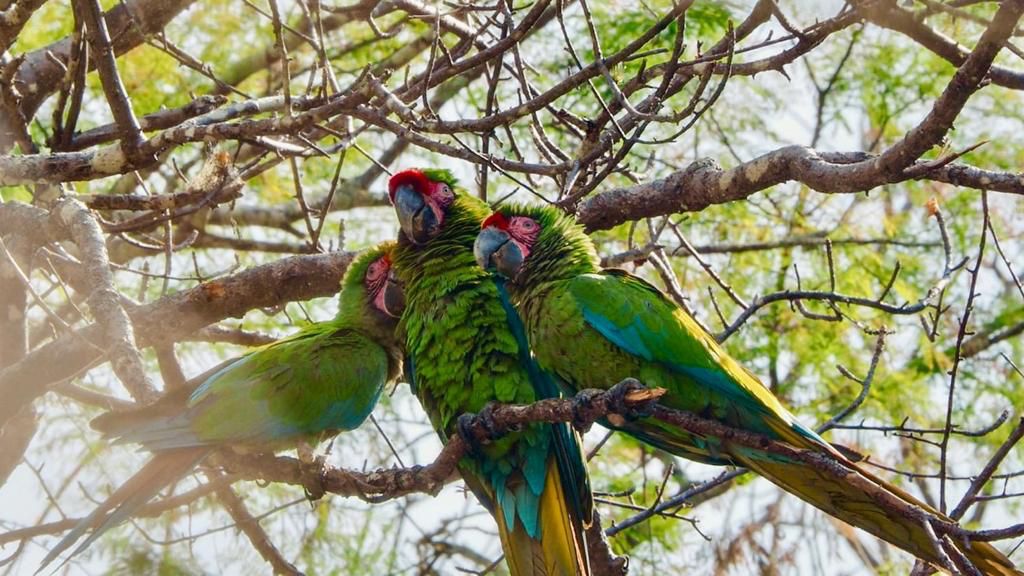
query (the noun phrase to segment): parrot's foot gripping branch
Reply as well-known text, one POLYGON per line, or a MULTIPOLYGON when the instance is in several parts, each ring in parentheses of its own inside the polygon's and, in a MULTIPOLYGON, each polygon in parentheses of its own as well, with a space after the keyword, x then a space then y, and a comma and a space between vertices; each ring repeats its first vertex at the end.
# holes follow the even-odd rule
POLYGON ((468 413, 460 415, 457 420, 457 432, 466 444, 470 453, 475 454, 483 454, 482 447, 490 443, 508 433, 518 430, 521 426, 517 424, 509 425, 500 425, 495 418, 496 403, 489 402, 476 414, 468 413))
POLYGON ((302 478, 302 484, 307 500, 313 502, 320 500, 326 494, 327 478, 328 468, 326 464, 326 459, 323 455, 319 455, 312 458, 311 460, 299 459, 302 478))
POLYGON ((573 417, 572 424, 575 429, 582 434, 587 432, 604 411, 603 406, 606 393, 602 390, 594 389, 587 389, 579 391, 572 399, 572 413, 573 417))
POLYGON ((597 420, 603 417, 614 425, 618 426, 630 421, 651 416, 654 407, 667 390, 660 388, 649 388, 634 378, 626 378, 607 390, 590 389, 582 390, 573 397, 573 426, 581 432, 585 432, 597 420))
POLYGON ((587 430, 595 421, 606 418, 614 424, 651 416, 658 402, 667 391, 662 388, 648 388, 636 379, 627 378, 608 390, 590 389, 582 390, 571 398, 542 400, 532 405, 503 405, 499 403, 488 403, 476 414, 468 413, 458 416, 455 430, 471 454, 481 454, 482 447, 508 434, 521 430, 525 422, 571 422, 575 428, 581 431, 587 430))
POLYGON ((619 382, 608 390, 607 397, 609 412, 607 417, 611 420, 617 415, 623 417, 628 421, 632 421, 651 416, 654 406, 667 391, 659 388, 649 388, 636 379, 628 378, 619 382))

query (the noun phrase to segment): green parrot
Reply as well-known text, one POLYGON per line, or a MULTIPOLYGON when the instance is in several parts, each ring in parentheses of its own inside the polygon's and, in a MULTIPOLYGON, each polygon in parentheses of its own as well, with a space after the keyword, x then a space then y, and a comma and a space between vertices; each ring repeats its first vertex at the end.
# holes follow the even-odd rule
MULTIPOLYGON (((443 170, 406 170, 391 177, 388 190, 402 228, 394 260, 407 302, 399 330, 405 332, 407 378, 443 443, 461 429, 459 416, 486 411, 488 403, 529 403, 560 394, 552 378, 538 370, 526 344, 524 328, 505 294, 502 280, 476 267, 471 249, 480 224, 490 211, 486 204, 460 191, 450 172, 443 170)), ((458 467, 467 485, 495 518, 511 575, 589 575, 584 531, 593 518, 589 481, 575 431, 568 425, 532 424, 483 446, 475 445, 458 467)))
POLYGON ((338 315, 333 320, 309 325, 293 335, 255 349, 238 358, 225 362, 195 379, 199 387, 184 387, 147 406, 127 412, 110 412, 94 419, 91 426, 120 443, 137 443, 154 453, 154 457, 75 527, 46 555, 39 568, 40 572, 89 530, 91 534, 65 559, 64 563, 84 550, 107 530, 125 521, 166 486, 182 478, 215 449, 227 446, 249 451, 270 452, 307 444, 359 426, 370 414, 386 384, 399 378, 403 352, 394 334, 405 300, 391 264, 392 241, 367 250, 353 261, 342 280, 338 315))
MULTIPOLYGON (((510 205, 502 207, 484 222, 473 249, 479 265, 509 278, 508 291, 526 326, 528 340, 541 368, 554 374, 570 392, 588 388, 610 388, 627 377, 668 390, 660 402, 666 407, 687 411, 803 449, 829 455, 848 472, 868 480, 879 491, 941 516, 926 504, 861 468, 812 430, 800 423, 752 373, 737 362, 677 304, 645 281, 620 270, 601 270, 592 242, 579 225, 554 207, 510 205)), ((936 565, 942 565, 927 531, 915 521, 879 506, 875 498, 831 474, 775 454, 696 435, 653 418, 641 416, 632 420, 617 418, 613 427, 672 454, 704 463, 746 467, 825 512, 936 565)), ((984 574, 1020 575, 1010 560, 987 542, 955 543, 984 574)))

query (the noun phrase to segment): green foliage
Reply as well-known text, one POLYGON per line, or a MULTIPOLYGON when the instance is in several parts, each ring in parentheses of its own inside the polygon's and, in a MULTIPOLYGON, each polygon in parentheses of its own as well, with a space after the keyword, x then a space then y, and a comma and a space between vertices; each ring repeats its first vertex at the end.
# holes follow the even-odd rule
POLYGON ((905 50, 906 40, 896 37, 888 39, 884 36, 877 38, 864 50, 858 60, 864 66, 857 71, 856 79, 860 85, 865 112, 870 123, 873 138, 878 138, 884 146, 900 137, 909 126, 903 122, 911 122, 906 113, 924 105, 941 92, 954 69, 948 62, 932 54, 918 51, 909 52, 905 50))
MULTIPOLYGON (((925 206, 934 198, 950 233, 952 264, 968 259, 919 314, 893 314, 850 304, 776 302, 760 308, 723 346, 762 380, 808 425, 819 425, 849 405, 863 389, 837 366, 860 378, 868 372, 879 328, 890 331, 865 401, 844 423, 942 428, 968 287, 983 231, 980 192, 934 181, 908 181, 857 194, 823 194, 796 183, 782 183, 747 199, 707 208, 652 220, 653 237, 645 220, 592 234, 603 257, 655 242, 665 247, 682 292, 704 325, 721 334, 745 309, 682 247, 671 226, 700 248, 709 267, 746 303, 781 290, 833 291, 844 295, 877 299, 900 267, 884 302, 914 306, 938 286, 945 262, 938 224, 925 206), (833 240, 831 270, 822 238, 833 240), (841 321, 822 320, 839 310, 841 321)), ((684 126, 653 124, 596 192, 654 181, 708 156, 727 168, 786 145, 809 143, 820 120, 816 150, 877 152, 897 142, 927 113, 955 70, 951 64, 892 31, 859 21, 783 68, 730 77, 714 107, 673 143, 660 141, 684 126), (820 91, 830 83, 818 118, 820 91)), ((458 502, 472 517, 484 514, 456 489, 445 489, 442 504, 424 498, 371 506, 349 498, 330 498, 312 509, 302 502, 260 520, 286 557, 309 574, 400 573, 414 568, 445 573, 468 564, 459 553, 431 548, 432 523, 408 527, 428 515, 417 508, 458 502), (436 552, 439 564, 425 567, 417 561, 436 552)), ((147 541, 133 525, 115 531, 83 560, 112 574, 183 574, 265 570, 263 561, 233 529, 205 535, 232 522, 210 497, 163 517, 137 521, 155 542, 187 538, 168 547, 147 541)), ((232 102, 281 92, 272 21, 237 0, 210 0, 185 11, 165 28, 166 37, 242 93, 227 93, 232 102)), ((87 424, 100 410, 52 392, 36 403, 43 425, 25 460, 46 474, 75 472, 59 497, 69 518, 91 508, 81 486, 103 496, 138 467, 146 455, 104 444, 87 424)), ((398 32, 380 37, 362 17, 342 26, 329 25, 347 14, 324 9, 327 55, 342 90, 367 68, 389 88, 450 57, 460 40, 447 31, 434 51, 434 21, 393 11, 374 18, 380 30, 398 32)), ((982 437, 953 436, 952 472, 967 478, 995 450, 1024 408, 1024 380, 1002 356, 1024 368, 1024 338, 1018 333, 967 356, 958 366, 952 423, 960 429, 984 429, 1005 409, 1011 422, 982 437)), ((175 241, 185 243, 165 261, 164 251, 125 246, 163 242, 162 226, 110 237, 109 250, 120 266, 114 281, 124 295, 144 304, 183 292, 205 280, 282 258, 282 253, 189 245, 191 229, 176 230, 175 241)), ((1017 175, 1024 163, 1020 137, 1024 108, 1021 92, 989 84, 973 96, 944 143, 925 154, 930 159, 988 141, 957 161, 1017 175)), ((572 159, 588 124, 605 113, 585 82, 531 116, 486 133, 493 155, 528 162, 560 162, 557 153, 538 161, 543 136, 572 159), (552 111, 579 117, 582 126, 569 130, 552 111)), ((616 434, 590 464, 596 491, 632 494, 598 506, 607 526, 655 503, 669 458, 616 434)), ((118 58, 119 71, 138 115, 181 106, 195 95, 221 91, 213 80, 166 54, 157 37, 118 58)), ((706 567, 712 554, 744 526, 712 527, 709 545, 686 522, 658 516, 611 539, 616 551, 634 556, 635 574, 653 574, 684 566, 706 567)), ((246 208, 272 215, 298 206, 291 163, 288 159, 246 181, 234 215, 204 229, 225 238, 304 248, 308 239, 303 220, 290 222, 291 231, 232 219, 246 208)), ((505 54, 496 95, 498 111, 518 106, 527 90, 545 91, 577 71, 556 18, 543 31, 518 42, 528 88, 511 76, 512 53, 505 54)), ((1024 302, 989 234, 965 339, 997 336, 1024 324, 1024 302)), ((354 148, 297 161, 306 200, 324 198, 342 158, 342 181, 354 181, 396 142, 387 131, 373 126, 356 135, 354 148)), ((397 231, 381 177, 369 185, 379 206, 332 211, 320 239, 324 248, 360 250, 397 231)), ((434 432, 404 385, 374 412, 407 465, 427 463, 440 447, 434 432)), ((674 0, 589 3, 604 54, 613 55, 657 22, 674 0)), ((836 430, 828 437, 871 455, 871 461, 907 470, 936 471, 940 453, 933 447, 873 432, 836 430)), ((745 17, 752 2, 698 0, 687 9, 684 60, 697 58, 745 17)), ((280 337, 336 314, 336 297, 248 312, 221 325, 280 337)), ((445 83, 427 93, 442 120, 472 119, 483 107, 490 91, 491 60, 482 75, 445 83)), ((330 463, 356 469, 398 465, 388 442, 370 425, 336 440, 330 463)), ((70 4, 47 1, 34 15, 9 51, 12 56, 46 47, 72 32, 70 4)), ((989 194, 991 226, 1020 278, 1024 206, 1017 195, 989 194)), ((159 170, 138 172, 148 187, 135 186, 133 176, 68 184, 76 193, 174 193, 185 185, 167 162, 159 170)), ((40 297, 76 329, 93 320, 86 294, 57 285, 45 263, 32 276, 40 297)), ((642 55, 611 68, 620 88, 667 62, 679 30, 674 21, 642 48, 642 55)), ((245 350, 224 342, 176 342, 174 350, 189 377, 245 350)), ((306 41, 288 31, 292 95, 304 95, 320 56, 306 41)), ((735 53, 735 63, 751 63, 796 44, 773 17, 740 47, 769 42, 759 49, 735 53)), ((264 513, 303 497, 294 486, 237 484, 254 513, 264 513)), ((387 169, 431 164, 451 168, 469 184, 479 166, 410 145, 387 169)), ((723 495, 683 512, 698 519, 717 517, 719 508, 737 508, 763 484, 748 473, 723 495)), ((966 47, 973 46, 983 26, 967 18, 935 12, 922 21, 966 47)), ((97 74, 89 74, 78 131, 112 122, 97 74)), ((566 28, 584 66, 595 56, 579 4, 565 3, 566 28)), ((664 494, 671 495, 720 471, 677 460, 664 494)), ((493 543, 493 523, 452 523, 448 537, 455 545, 493 543)), ((90 392, 128 398, 113 373, 104 367, 72 382, 90 392)), ((192 142, 169 154, 186 178, 192 178, 212 145, 192 142)), ((535 199, 501 171, 491 169, 487 198, 535 199)), ((832 534, 800 509, 779 517, 780 535, 800 524, 823 540, 832 534)), ((33 306, 33 346, 67 334, 33 306)), ((796 25, 810 25, 824 3, 779 2, 796 25)), ((485 132, 450 135, 419 132, 455 149, 479 148, 485 132)), ((53 131, 51 96, 27 129, 38 143, 53 131)), ((552 200, 563 181, 508 171, 552 200)), ((977 525, 1020 515, 1020 502, 997 501, 977 525)), ((696 94, 694 80, 666 100, 662 113, 683 109, 696 94)), ((443 343, 478 340, 466 323, 438 331, 443 343)), ((623 265, 661 287, 665 280, 649 261, 623 265)), ((0 188, 0 200, 32 202, 30 186, 0 188)), ((299 5, 283 2, 284 18, 295 30, 306 30, 299 5)), ((234 144, 220 144, 242 167, 255 165, 251 141, 236 157, 234 144)), ((899 555, 876 569, 882 574, 906 574, 909 564, 899 555)), ((958 8, 989 19, 998 3, 980 2, 958 8)), ((634 105, 653 93, 661 77, 655 76, 629 97, 634 105)), ((144 351, 145 368, 157 381, 162 369, 155 352, 144 351)), ((600 75, 591 81, 607 105, 615 96, 600 75)), ((1017 449, 999 471, 1012 474, 1023 462, 1017 449)), ((1006 49, 996 62, 1016 70, 1020 60, 1006 49)), ((897 475, 894 481, 917 493, 919 485, 897 475)), ((700 102, 706 104, 722 77, 716 76, 700 102)), ((348 200, 362 207, 368 197, 360 189, 348 200)), ((483 13, 452 16, 479 25, 483 13)), ((339 142, 334 136, 316 141, 325 150, 339 142)), ((516 22, 531 4, 514 3, 516 22)), ((953 481, 949 493, 959 495, 966 484, 953 481)), ((994 494, 1005 486, 997 481, 984 489, 994 494)), ((423 98, 409 104, 425 115, 423 98)), ((761 540, 747 545, 756 558, 761 540)), ((188 221, 203 223, 205 210, 188 221)), ((270 119, 278 112, 245 117, 270 119)), ((455 60, 478 53, 471 47, 455 60)))

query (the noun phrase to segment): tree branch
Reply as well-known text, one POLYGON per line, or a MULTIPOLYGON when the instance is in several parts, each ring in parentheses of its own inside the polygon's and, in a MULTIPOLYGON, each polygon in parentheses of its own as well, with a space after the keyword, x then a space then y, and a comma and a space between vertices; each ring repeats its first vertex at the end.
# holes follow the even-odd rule
POLYGON ((102 231, 98 223, 81 202, 71 198, 64 198, 57 203, 50 215, 55 227, 65 227, 82 254, 81 260, 86 272, 85 278, 90 292, 88 300, 91 311, 102 328, 103 340, 111 357, 113 369, 125 387, 138 402, 147 402, 155 398, 155 390, 146 373, 139 350, 136 346, 132 322, 121 303, 118 291, 115 287, 102 231))
MULTIPOLYGON (((770 152, 725 171, 713 159, 702 159, 664 178, 630 187, 612 189, 594 195, 582 202, 577 210, 577 218, 589 231, 607 229, 632 220, 681 212, 697 212, 709 206, 741 200, 781 183, 793 180, 826 194, 855 193, 885 183, 881 180, 872 186, 854 186, 841 167, 854 164, 869 166, 877 156, 859 152, 820 153, 810 148, 793 145, 770 152)), ((912 179, 938 181, 960 186, 1024 195, 1024 177, 1008 172, 994 172, 960 164, 949 164, 912 179)), ((910 170, 924 162, 910 164, 910 170)), ((879 172, 874 172, 877 178, 884 180, 879 172)))

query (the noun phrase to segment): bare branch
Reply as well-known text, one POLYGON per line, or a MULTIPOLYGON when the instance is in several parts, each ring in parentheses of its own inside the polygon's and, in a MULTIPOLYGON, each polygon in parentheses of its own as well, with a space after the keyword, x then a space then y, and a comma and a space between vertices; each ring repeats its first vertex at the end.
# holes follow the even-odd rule
POLYGON ((67 198, 60 201, 54 208, 51 218, 56 226, 65 228, 82 253, 82 262, 87 272, 86 279, 91 291, 88 297, 90 308, 102 329, 104 341, 109 352, 114 370, 126 388, 138 402, 147 402, 155 398, 155 388, 148 378, 138 349, 136 345, 133 324, 119 299, 119 295, 114 285, 105 243, 99 224, 82 203, 73 199, 67 198))

